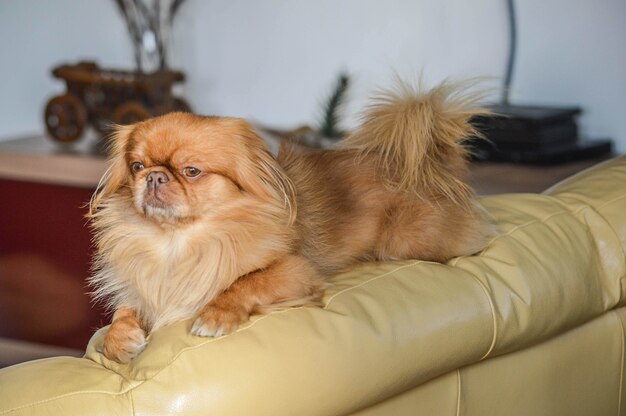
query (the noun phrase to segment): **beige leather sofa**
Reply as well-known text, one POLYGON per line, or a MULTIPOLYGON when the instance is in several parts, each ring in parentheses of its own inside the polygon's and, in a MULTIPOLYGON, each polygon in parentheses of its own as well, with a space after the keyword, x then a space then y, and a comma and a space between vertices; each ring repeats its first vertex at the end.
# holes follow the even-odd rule
POLYGON ((83 358, 54 358, 26 363, 0 371, 0 414, 101 415, 334 415, 347 414, 370 415, 626 415, 624 367, 626 208, 626 156, 573 177, 542 195, 514 194, 485 198, 482 202, 497 221, 501 232, 481 255, 455 259, 446 265, 417 261, 362 266, 336 279, 325 299, 325 307, 292 309, 257 318, 234 334, 214 340, 189 336, 189 321, 153 333, 146 349, 129 367, 110 362, 96 351, 103 332, 95 334, 83 358))

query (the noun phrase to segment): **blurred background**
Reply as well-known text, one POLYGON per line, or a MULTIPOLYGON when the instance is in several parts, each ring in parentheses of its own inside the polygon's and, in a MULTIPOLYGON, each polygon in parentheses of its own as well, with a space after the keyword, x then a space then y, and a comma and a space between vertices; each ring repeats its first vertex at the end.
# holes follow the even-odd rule
MULTIPOLYGON (((170 49, 170 66, 185 72, 188 80, 182 85, 182 93, 197 113, 247 117, 265 124, 288 128, 313 122, 319 114, 320 101, 328 94, 339 72, 346 71, 353 78, 345 118, 348 128, 355 123, 355 115, 362 107, 366 96, 377 86, 388 85, 393 70, 406 78, 421 72, 429 85, 448 77, 492 77, 484 86, 494 88, 496 97, 505 73, 508 53, 508 25, 505 0, 385 0, 260 0, 188 0, 182 5, 174 21, 170 49)), ((626 3, 622 0, 526 0, 517 2, 518 48, 510 100, 521 103, 584 106, 579 128, 587 136, 614 138, 617 151, 626 152, 626 47, 626 3)), ((133 49, 124 21, 114 0, 0 0, 0 48, 3 64, 0 68, 0 140, 42 132, 42 110, 49 98, 63 89, 63 84, 50 76, 49 70, 62 63, 91 59, 106 67, 134 68, 133 49)))

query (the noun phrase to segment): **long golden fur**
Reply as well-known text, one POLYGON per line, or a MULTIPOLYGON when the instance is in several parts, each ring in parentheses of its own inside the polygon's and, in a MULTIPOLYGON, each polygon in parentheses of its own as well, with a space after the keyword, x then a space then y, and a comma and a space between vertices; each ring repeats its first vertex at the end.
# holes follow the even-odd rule
POLYGON ((307 151, 284 145, 276 159, 270 155, 264 143, 246 121, 234 118, 204 117, 183 113, 173 113, 118 129, 114 136, 110 167, 93 197, 90 212, 98 249, 96 272, 91 280, 97 298, 105 299, 116 312, 104 343, 104 355, 119 362, 128 362, 145 346, 145 334, 175 321, 194 318, 191 333, 202 336, 217 336, 231 332, 252 315, 273 307, 306 304, 319 300, 329 276, 361 261, 415 258, 442 262, 456 256, 473 254, 482 249, 492 233, 463 178, 466 168, 466 152, 459 141, 476 133, 468 120, 483 111, 476 105, 474 96, 446 82, 428 92, 419 92, 405 85, 379 95, 365 114, 362 125, 336 149, 307 151))

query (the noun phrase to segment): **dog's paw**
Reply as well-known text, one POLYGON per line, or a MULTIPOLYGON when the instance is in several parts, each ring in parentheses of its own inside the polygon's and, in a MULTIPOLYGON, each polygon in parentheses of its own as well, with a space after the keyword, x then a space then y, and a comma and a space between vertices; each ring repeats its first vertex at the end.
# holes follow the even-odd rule
POLYGON ((114 322, 105 336, 102 349, 102 353, 109 359, 122 364, 127 364, 143 350, 147 344, 145 331, 138 326, 129 324, 125 322, 114 322))
POLYGON ((191 334, 198 336, 209 337, 217 337, 229 334, 233 332, 243 323, 249 319, 249 314, 245 309, 236 307, 230 307, 226 308, 215 305, 207 305, 194 322, 191 329, 191 334))

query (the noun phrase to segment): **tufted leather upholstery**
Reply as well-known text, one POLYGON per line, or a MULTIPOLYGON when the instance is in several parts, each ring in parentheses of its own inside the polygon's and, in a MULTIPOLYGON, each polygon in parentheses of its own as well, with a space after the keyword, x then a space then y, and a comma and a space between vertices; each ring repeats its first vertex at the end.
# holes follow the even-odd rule
POLYGON ((111 362, 97 352, 104 331, 95 333, 83 358, 54 358, 21 364, 0 371, 0 414, 103 415, 121 414, 250 415, 420 414, 438 415, 626 415, 626 402, 623 398, 624 337, 626 292, 626 157, 620 157, 572 177, 542 194, 512 194, 483 198, 482 203, 498 223, 499 234, 480 255, 455 259, 445 265, 419 261, 363 265, 337 277, 325 297, 325 308, 297 308, 258 317, 232 335, 215 339, 188 336, 190 322, 182 322, 151 334, 146 350, 128 367, 111 362))

